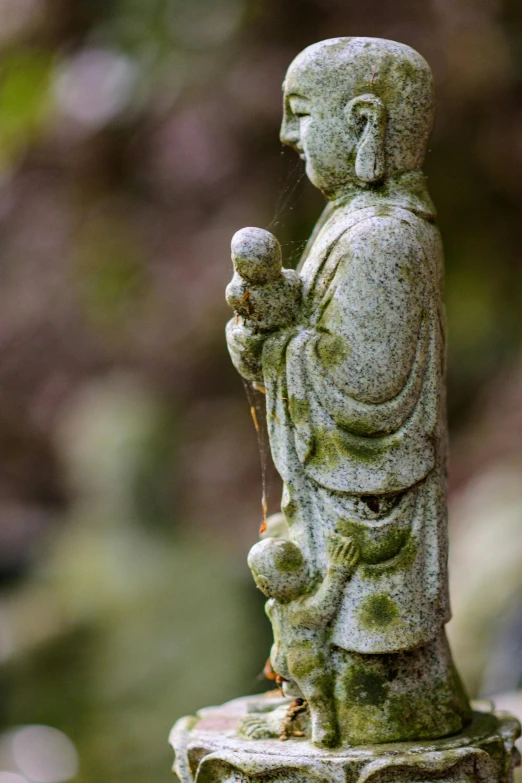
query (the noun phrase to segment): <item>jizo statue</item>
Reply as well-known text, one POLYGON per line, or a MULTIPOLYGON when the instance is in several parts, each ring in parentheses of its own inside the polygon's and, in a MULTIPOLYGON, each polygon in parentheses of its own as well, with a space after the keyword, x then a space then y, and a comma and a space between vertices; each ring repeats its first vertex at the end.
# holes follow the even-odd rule
MULTIPOLYGON (((369 39, 334 39, 307 48, 290 66, 284 84, 284 117, 280 139, 301 154, 310 180, 329 200, 298 268, 299 275, 282 269, 277 239, 260 229, 243 229, 233 239, 236 274, 226 296, 236 313, 227 326, 228 347, 237 370, 247 379, 265 387, 271 452, 285 485, 282 509, 288 522, 289 540, 301 554, 308 570, 308 592, 328 573, 328 554, 332 536, 352 540, 360 558, 333 611, 322 655, 335 673, 336 712, 340 738, 356 743, 444 736, 459 731, 470 718, 470 708, 451 659, 443 627, 450 618, 447 587, 446 426, 444 398, 444 316, 442 306, 443 256, 433 208, 421 169, 434 117, 434 90, 431 71, 420 55, 404 45, 369 39), (401 720, 406 704, 413 717, 401 720)), ((314 728, 314 703, 296 672, 274 670, 290 684, 283 687, 308 699, 314 728)), ((340 740, 337 731, 322 729, 321 707, 317 707, 316 744, 334 745, 340 740)), ((258 586, 271 596, 270 584, 259 584, 263 569, 257 545, 249 557, 258 586)), ((311 646, 309 662, 304 645, 302 668, 321 668, 311 646)), ((282 634, 292 647, 293 625, 282 634)), ((270 541, 264 541, 263 558, 267 561, 270 541)), ((294 615, 303 599, 292 599, 294 615)))
MULTIPOLYGON (((280 140, 295 149, 305 163, 308 178, 328 199, 296 271, 284 269, 278 240, 264 229, 244 228, 231 240, 235 274, 226 292, 234 314, 226 328, 231 359, 241 375, 264 391, 272 457, 284 483, 282 505, 287 531, 273 536, 270 528, 248 555, 256 585, 265 593, 275 638, 269 662, 284 693, 278 701, 251 704, 237 723, 237 753, 250 760, 257 745, 290 737, 284 748, 306 742, 308 747, 346 755, 348 747, 397 743, 415 780, 443 776, 456 759, 432 741, 451 737, 463 765, 479 754, 484 773, 469 772, 470 779, 502 779, 485 750, 470 746, 477 722, 452 660, 444 629, 450 617, 447 570, 445 359, 442 245, 422 166, 434 118, 434 84, 429 66, 416 51, 397 42, 367 38, 336 38, 307 47, 290 65, 284 83, 284 115, 280 140), (441 754, 436 763, 407 753, 424 742, 441 754)), ((512 768, 516 721, 510 721, 510 746, 504 744, 503 776, 512 768)), ((494 731, 499 719, 489 713, 486 733, 494 731)), ((180 728, 173 735, 180 768, 180 728)), ((245 759, 242 773, 255 774, 245 759)))

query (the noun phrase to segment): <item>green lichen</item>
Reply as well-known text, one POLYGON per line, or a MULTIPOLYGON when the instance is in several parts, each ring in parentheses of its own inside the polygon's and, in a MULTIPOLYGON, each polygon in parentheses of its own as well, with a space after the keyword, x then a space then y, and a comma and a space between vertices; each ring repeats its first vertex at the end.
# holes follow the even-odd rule
POLYGON ((364 578, 372 578, 379 579, 384 572, 389 575, 408 570, 413 564, 417 556, 418 546, 414 537, 409 534, 402 548, 389 562, 377 563, 373 563, 369 561, 361 563, 361 571, 364 578))
POLYGON ((390 217, 394 215, 394 210, 392 206, 387 205, 384 203, 375 207, 374 208, 374 213, 376 217, 390 217))
POLYGON ((362 602, 359 612, 360 619, 363 625, 368 629, 379 630, 386 628, 396 620, 398 616, 398 610, 394 601, 387 595, 383 593, 370 596, 362 602))
POLYGON ((354 418, 347 418, 339 417, 338 421, 341 426, 352 434, 357 436, 372 437, 381 437, 386 434, 381 431, 376 430, 372 422, 354 418))
POLYGON ((404 276, 409 283, 413 285, 415 281, 415 276, 413 271, 409 265, 405 264, 401 264, 399 268, 400 273, 404 276))
POLYGON ((395 695, 387 706, 386 717, 390 724, 396 727, 398 739, 403 740, 428 738, 454 734, 461 730, 463 723, 462 716, 453 711, 448 704, 448 694, 437 694, 437 683, 430 684, 428 695, 424 698, 415 699, 409 694, 395 695))
POLYGON ((349 670, 344 685, 346 697, 351 703, 361 705, 382 706, 388 697, 389 685, 386 681, 383 676, 362 666, 354 665, 349 670))
POLYGON ((302 569, 303 565, 303 558, 299 549, 289 541, 287 546, 279 546, 274 552, 274 565, 280 573, 295 573, 302 569))
POLYGON ((451 696, 451 700, 450 704, 453 710, 462 716, 465 724, 468 724, 472 718, 472 711, 467 693, 461 678, 452 659, 450 661, 450 670, 449 691, 451 696))
POLYGON ((337 708, 340 724, 343 729, 343 741, 355 744, 388 742, 417 741, 440 738, 458 733, 468 724, 471 713, 465 696, 456 698, 453 689, 453 679, 451 675, 447 679, 430 676, 430 663, 412 673, 411 687, 403 682, 402 692, 394 693, 391 683, 397 675, 397 669, 381 661, 364 662, 361 656, 359 661, 350 663, 346 674, 336 689, 337 708))
POLYGON ((288 650, 288 665, 292 673, 296 680, 309 678, 315 671, 317 674, 317 678, 321 676, 321 672, 325 671, 326 665, 325 656, 317 648, 317 644, 312 642, 300 642, 288 650))
POLYGON ((288 525, 291 526, 297 518, 299 507, 298 503, 294 499, 290 499, 282 508, 283 512, 288 525))
POLYGON ((308 400, 304 399, 300 399, 294 396, 291 396, 288 401, 289 410, 292 421, 297 425, 304 425, 308 423, 309 419, 309 410, 310 408, 308 400))
POLYGON ((349 357, 351 353, 351 349, 349 344, 346 339, 338 335, 330 334, 322 334, 317 345, 317 353, 323 366, 327 369, 335 369, 344 363, 349 357))
POLYGON ((399 553, 406 543, 410 534, 409 529, 403 529, 393 528, 387 531, 386 535, 373 540, 371 536, 371 531, 365 523, 347 519, 340 519, 337 528, 339 534, 353 538, 359 546, 361 561, 368 564, 375 564, 384 562, 393 558, 399 553))
POLYGON ((380 458, 385 451, 389 453, 395 444, 391 438, 387 438, 385 442, 378 438, 368 438, 342 431, 338 428, 331 429, 315 427, 313 431, 314 444, 309 461, 331 469, 335 469, 343 457, 348 458, 368 464, 373 464, 380 458))

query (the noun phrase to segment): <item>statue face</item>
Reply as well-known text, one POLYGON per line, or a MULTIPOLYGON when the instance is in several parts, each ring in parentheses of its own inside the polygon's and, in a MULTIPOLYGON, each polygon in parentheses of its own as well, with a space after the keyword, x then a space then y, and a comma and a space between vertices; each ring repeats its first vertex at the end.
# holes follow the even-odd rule
POLYGON ((280 137, 283 143, 293 147, 305 162, 307 175, 312 183, 330 197, 335 196, 337 191, 354 180, 354 159, 359 133, 359 129, 350 124, 344 110, 347 101, 333 89, 320 90, 301 68, 290 68, 284 84, 284 114, 280 137))
POLYGON ((306 172, 310 180, 331 199, 353 184, 377 182, 393 174, 421 168, 434 116, 434 95, 433 78, 428 65, 419 54, 406 45, 380 39, 347 37, 327 40, 311 45, 298 55, 289 67, 284 84, 284 117, 280 136, 282 142, 295 148, 306 162, 306 172))
POLYGON ((306 574, 303 568, 294 573, 289 573, 282 574, 277 568, 271 568, 265 564, 264 570, 268 573, 266 574, 260 573, 252 569, 256 586, 266 597, 275 599, 284 602, 294 599, 302 593, 306 585, 306 574))

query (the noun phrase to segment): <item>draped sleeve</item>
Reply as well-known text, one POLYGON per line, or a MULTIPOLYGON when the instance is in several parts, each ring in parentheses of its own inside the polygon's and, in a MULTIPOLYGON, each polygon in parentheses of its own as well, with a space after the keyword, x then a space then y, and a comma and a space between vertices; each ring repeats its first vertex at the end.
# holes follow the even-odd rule
POLYGON ((276 465, 284 477, 292 472, 291 461, 295 453, 308 474, 319 484, 333 490, 357 492, 395 492, 425 477, 434 465, 438 397, 440 393, 440 369, 437 358, 442 339, 430 268, 414 227, 394 216, 375 216, 357 224, 338 238, 320 267, 310 289, 310 317, 300 325, 268 339, 264 345, 262 362, 266 388, 270 437, 276 465))

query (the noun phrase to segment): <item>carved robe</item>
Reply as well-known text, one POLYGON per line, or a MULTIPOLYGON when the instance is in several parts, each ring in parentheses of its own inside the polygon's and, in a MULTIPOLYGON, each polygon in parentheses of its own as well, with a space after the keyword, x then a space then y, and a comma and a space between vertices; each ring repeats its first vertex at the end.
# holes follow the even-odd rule
POLYGON ((267 393, 267 413, 272 455, 285 484, 283 506, 293 538, 320 573, 326 568, 328 537, 334 531, 354 537, 361 547, 361 564, 347 586, 344 600, 333 630, 332 642, 344 649, 362 653, 383 653, 414 648, 435 638, 449 618, 446 563, 447 549, 445 486, 446 423, 443 390, 444 323, 441 300, 443 259, 440 239, 423 176, 415 172, 387 183, 382 189, 364 191, 329 205, 302 259, 303 303, 298 324, 265 340, 262 356, 263 376, 267 393))

